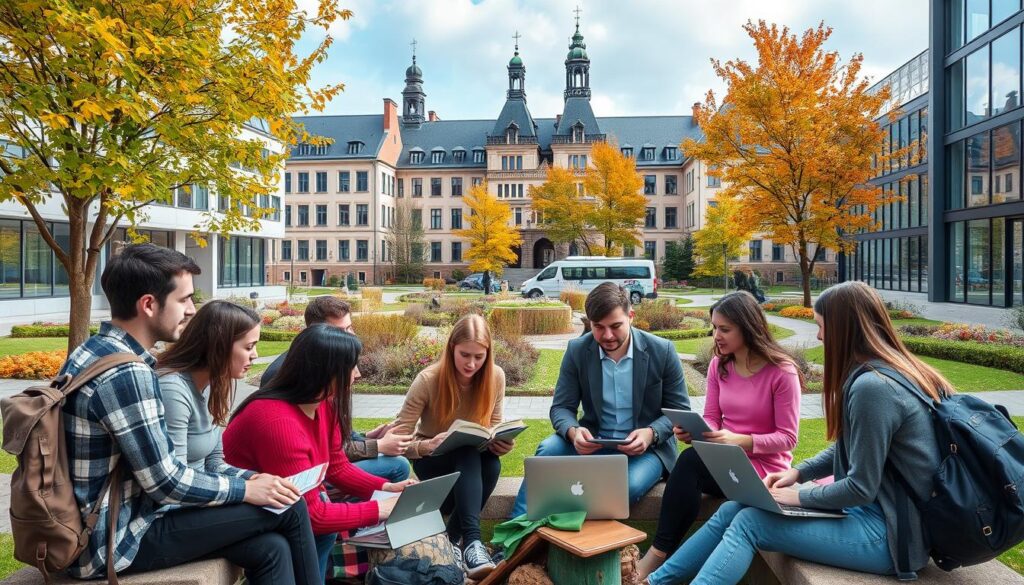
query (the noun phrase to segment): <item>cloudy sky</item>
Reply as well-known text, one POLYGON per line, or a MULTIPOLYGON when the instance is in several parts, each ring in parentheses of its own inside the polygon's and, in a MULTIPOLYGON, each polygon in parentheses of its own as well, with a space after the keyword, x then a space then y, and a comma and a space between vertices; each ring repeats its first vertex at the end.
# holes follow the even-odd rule
MULTIPOLYGON (((582 10, 580 23, 591 62, 592 104, 598 116, 683 114, 710 89, 720 96, 723 87, 711 69, 709 59, 754 58, 752 43, 741 27, 749 19, 764 19, 800 32, 823 21, 835 29, 828 45, 847 59, 856 52, 864 53, 864 74, 877 81, 928 46, 928 3, 924 0, 699 0, 435 0, 425 1, 341 0, 341 5, 354 11, 353 19, 336 24, 329 33, 335 38, 328 60, 317 67, 314 84, 343 82, 347 88, 323 112, 331 114, 380 113, 384 96, 401 103, 405 69, 410 63, 412 38, 417 40, 417 60, 424 72, 427 109, 435 110, 444 119, 494 119, 501 110, 507 86, 506 66, 513 53, 513 34, 520 33, 520 52, 527 68, 526 89, 529 106, 534 117, 553 117, 562 111, 565 55, 574 27, 574 8, 582 10)), ((321 30, 307 38, 307 43, 323 34, 321 30)), ((313 4, 315 0, 300 0, 300 4, 313 4)))

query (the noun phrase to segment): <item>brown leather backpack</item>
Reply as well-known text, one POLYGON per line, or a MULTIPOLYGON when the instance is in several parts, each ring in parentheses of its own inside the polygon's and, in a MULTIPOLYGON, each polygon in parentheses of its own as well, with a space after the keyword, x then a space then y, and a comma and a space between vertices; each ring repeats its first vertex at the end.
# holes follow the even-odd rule
POLYGON ((83 552, 99 517, 99 509, 109 491, 110 496, 107 559, 107 576, 110 583, 118 583, 113 566, 113 543, 121 496, 120 474, 116 468, 108 478, 97 502, 84 521, 78 507, 70 477, 61 407, 66 397, 99 375, 122 364, 142 361, 133 353, 115 353, 98 359, 74 377, 66 374, 53 379, 49 385, 33 386, 16 395, 0 400, 3 422, 3 449, 17 457, 18 465, 11 478, 10 518, 15 544, 14 556, 17 560, 38 568, 48 584, 51 580, 50 573, 64 570, 83 552))

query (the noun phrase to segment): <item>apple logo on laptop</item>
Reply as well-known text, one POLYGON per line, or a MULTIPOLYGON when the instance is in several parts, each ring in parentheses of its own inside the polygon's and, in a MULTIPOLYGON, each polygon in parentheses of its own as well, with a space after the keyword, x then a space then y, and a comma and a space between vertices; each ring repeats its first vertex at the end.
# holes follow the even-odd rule
POLYGON ((581 482, 578 481, 570 487, 570 491, 572 495, 577 496, 582 496, 584 493, 584 489, 581 482))
POLYGON ((421 502, 415 509, 415 513, 419 514, 421 512, 425 505, 425 502, 421 502))
POLYGON ((740 482, 738 478, 734 472, 730 468, 729 473, 730 479, 735 483, 739 484, 740 482))

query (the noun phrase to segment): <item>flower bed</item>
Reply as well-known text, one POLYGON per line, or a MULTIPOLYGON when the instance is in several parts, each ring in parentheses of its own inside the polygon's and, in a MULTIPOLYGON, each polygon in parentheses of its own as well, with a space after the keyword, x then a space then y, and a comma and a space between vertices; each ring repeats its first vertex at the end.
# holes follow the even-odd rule
POLYGON ((578 290, 565 290, 560 293, 559 300, 571 307, 573 311, 582 312, 585 310, 585 302, 588 295, 586 292, 578 290))
MULTIPOLYGON (((440 359, 444 348, 444 340, 416 337, 398 344, 373 347, 365 351, 361 357, 359 366, 362 377, 359 383, 371 386, 401 386, 411 384, 420 371, 440 359)), ((505 371, 507 387, 519 386, 527 382, 533 375, 540 352, 524 340, 509 340, 498 337, 493 337, 495 362, 505 371)))
POLYGON ((635 317, 634 324, 637 328, 653 331, 681 329, 688 312, 680 308, 671 300, 658 300, 660 301, 646 302, 634 306, 635 317))
POLYGON ((814 320, 814 312, 812 308, 800 306, 788 306, 781 309, 778 313, 780 317, 807 320, 814 320))
POLYGON ((0 358, 0 378, 31 379, 47 379, 56 376, 67 357, 67 352, 62 350, 54 351, 38 351, 4 357, 0 358))

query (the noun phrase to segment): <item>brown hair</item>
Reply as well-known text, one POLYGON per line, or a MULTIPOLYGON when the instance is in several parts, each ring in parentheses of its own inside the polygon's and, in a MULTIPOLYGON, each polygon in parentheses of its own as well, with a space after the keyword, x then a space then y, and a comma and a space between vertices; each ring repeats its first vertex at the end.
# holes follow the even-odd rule
POLYGON ((592 322, 600 321, 605 318, 617 308, 621 308, 627 316, 631 308, 628 291, 623 287, 612 282, 604 282, 593 289, 587 296, 585 302, 585 312, 588 319, 592 322))
MULTIPOLYGON (((750 293, 745 291, 736 291, 727 294, 714 303, 709 312, 712 316, 716 313, 727 319, 740 330, 746 347, 750 353, 775 366, 789 364, 793 366, 799 377, 801 388, 804 382, 803 375, 792 356, 774 340, 766 317, 760 305, 750 293)), ((733 354, 722 354, 716 344, 713 352, 718 358, 718 374, 724 380, 727 376, 727 364, 736 360, 733 354)))
POLYGON ((487 354, 483 364, 474 375, 471 381, 471 395, 474 402, 471 409, 471 421, 488 427, 498 389, 495 375, 494 354, 491 335, 486 320, 478 314, 469 314, 458 320, 448 338, 441 358, 438 365, 438 409, 442 426, 447 427, 454 421, 454 414, 459 401, 458 396, 459 390, 455 360, 455 346, 462 343, 475 342, 487 348, 487 354))
POLYGON ((339 319, 351 313, 351 308, 349 303, 331 295, 326 295, 313 298, 308 304, 303 315, 307 326, 319 323, 324 323, 329 319, 339 319))
POLYGON ((158 356, 157 370, 159 374, 208 370, 210 382, 209 410, 216 424, 223 425, 227 420, 233 400, 235 384, 230 371, 231 356, 234 343, 260 324, 260 316, 252 309, 221 300, 216 300, 204 303, 185 328, 179 340, 158 356))
POLYGON ((828 439, 835 440, 841 431, 843 412, 843 388, 848 377, 861 365, 873 360, 879 360, 901 374, 934 400, 940 400, 943 393, 952 393, 952 385, 933 368, 916 357, 905 347, 892 324, 888 312, 876 291, 862 282, 852 281, 830 287, 819 296, 813 307, 824 323, 824 363, 823 402, 826 418, 828 439))

